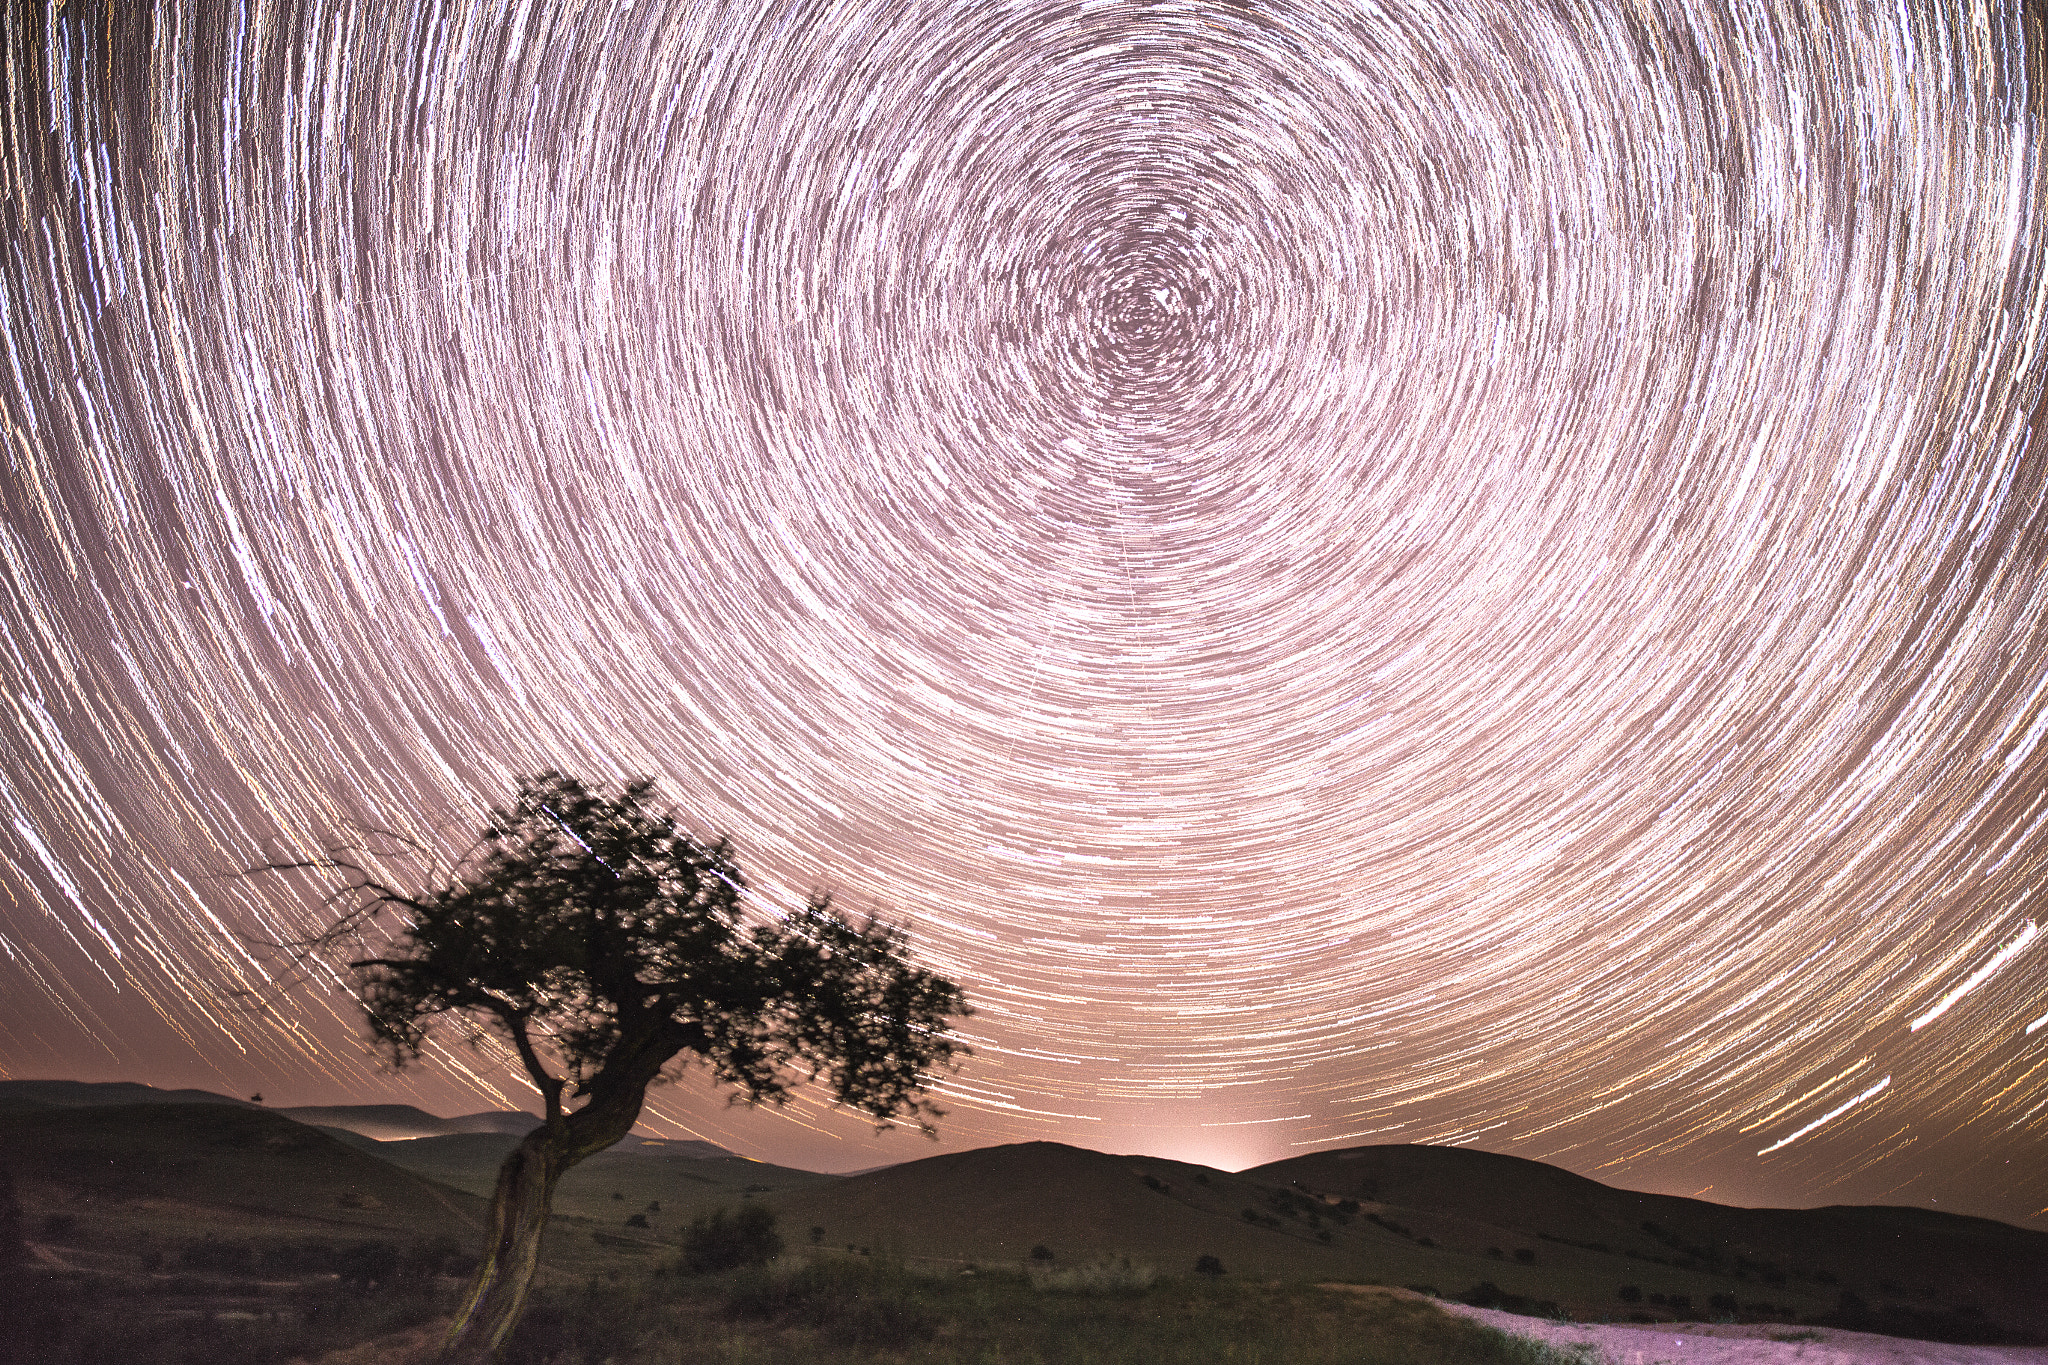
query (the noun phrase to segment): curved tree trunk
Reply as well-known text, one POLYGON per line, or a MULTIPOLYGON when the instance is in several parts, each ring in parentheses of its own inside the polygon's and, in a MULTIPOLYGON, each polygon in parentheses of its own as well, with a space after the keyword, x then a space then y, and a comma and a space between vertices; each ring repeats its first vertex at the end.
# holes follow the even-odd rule
POLYGON ((522 1313, 538 1263, 554 1187, 569 1164, 560 1158, 561 1123, 537 1128, 508 1155, 500 1170, 494 1195, 489 1240, 438 1358, 442 1365, 486 1365, 500 1352, 522 1313))
POLYGON ((437 1365, 487 1365, 499 1355, 521 1315, 538 1265, 554 1189, 564 1173, 587 1156, 611 1147, 630 1132, 641 1111, 646 1088, 678 1048, 657 1043, 639 1048, 633 1056, 603 1070, 591 1083, 590 1101, 574 1113, 556 1115, 531 1132, 507 1157, 501 1167, 494 1196, 489 1241, 437 1358, 437 1365))

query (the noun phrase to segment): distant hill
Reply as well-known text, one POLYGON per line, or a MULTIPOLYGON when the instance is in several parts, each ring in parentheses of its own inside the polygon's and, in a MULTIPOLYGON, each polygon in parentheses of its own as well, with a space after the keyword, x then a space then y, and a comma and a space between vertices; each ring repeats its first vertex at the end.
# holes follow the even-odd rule
POLYGON ((461 1133, 491 1132, 521 1135, 540 1125, 539 1117, 516 1111, 498 1111, 467 1115, 453 1119, 432 1115, 409 1104, 382 1105, 283 1106, 272 1111, 303 1123, 346 1129, 382 1142, 461 1133))
MULTIPOLYGON (((842 1178, 752 1161, 702 1141, 668 1141, 628 1137, 612 1148, 592 1156, 569 1171, 556 1190, 556 1211, 608 1223, 636 1214, 649 1217, 649 1206, 660 1206, 655 1228, 679 1229, 691 1214, 717 1207, 732 1207, 755 1195, 834 1183, 842 1178)), ((486 1197, 494 1190, 498 1167, 518 1139, 508 1134, 463 1133, 375 1144, 377 1156, 430 1179, 486 1197)))
MULTIPOLYGON (((380 1141, 463 1133, 507 1133, 521 1136, 540 1124, 538 1116, 518 1111, 489 1111, 448 1118, 432 1115, 409 1104, 274 1107, 266 1110, 315 1127, 342 1129, 380 1141)), ((40 1107, 62 1108, 144 1104, 216 1104, 248 1108, 264 1107, 258 1103, 198 1089, 163 1090, 133 1082, 90 1083, 65 1080, 0 1080, 0 1110, 40 1107)))
POLYGON ((1043 1245, 1059 1265, 1106 1255, 1145 1260, 1170 1273, 1187 1273, 1197 1255, 1215 1254, 1232 1274, 1409 1285, 1527 1311, 1567 1311, 1587 1318, 1825 1320, 1873 1331, 1956 1340, 2048 1339, 2048 1235, 1983 1220, 1890 1209, 1747 1210, 1617 1190, 1540 1163, 1449 1147, 1381 1147, 1317 1154, 1234 1174, 1146 1157, 1112 1156, 1050 1143, 1031 1143, 932 1157, 772 1197, 788 1241, 822 1246, 954 1263, 1018 1264, 1043 1245))
POLYGON ((216 1104, 255 1108, 249 1101, 195 1089, 167 1091, 132 1082, 89 1083, 66 1080, 0 1080, 0 1109, 42 1106, 64 1108, 154 1104, 216 1104))

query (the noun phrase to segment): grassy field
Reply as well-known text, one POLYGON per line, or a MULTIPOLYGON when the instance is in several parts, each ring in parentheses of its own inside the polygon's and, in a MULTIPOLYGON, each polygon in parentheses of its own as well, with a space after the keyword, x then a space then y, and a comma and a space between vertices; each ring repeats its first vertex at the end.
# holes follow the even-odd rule
MULTIPOLYGON (((1010 1270, 937 1274, 881 1259, 819 1254, 786 1258, 772 1267, 708 1277, 687 1277, 668 1264, 637 1274, 615 1271, 538 1293, 511 1347, 508 1365, 1103 1365, 1568 1365, 1576 1358, 1480 1327, 1407 1293, 1326 1289, 1306 1284, 1156 1277, 1147 1267, 1111 1261, 1033 1274, 1010 1270)), ((461 1281, 434 1275, 439 1267, 401 1253, 399 1259, 336 1274, 329 1260, 302 1256, 297 1264, 260 1258, 237 1274, 217 1270, 120 1285, 105 1278, 32 1270, 0 1317, 0 1355, 14 1365, 277 1365, 407 1365, 429 1356, 461 1281)))
POLYGON ((1153 1278, 1144 1268, 1117 1261, 1037 1276, 1011 1271, 935 1276, 890 1262, 825 1256, 695 1282, 659 1276, 548 1296, 530 1313, 512 1347, 509 1365, 897 1365, 1265 1365, 1571 1365, 1579 1358, 1481 1327, 1407 1294, 1337 1292, 1308 1285, 1153 1278))

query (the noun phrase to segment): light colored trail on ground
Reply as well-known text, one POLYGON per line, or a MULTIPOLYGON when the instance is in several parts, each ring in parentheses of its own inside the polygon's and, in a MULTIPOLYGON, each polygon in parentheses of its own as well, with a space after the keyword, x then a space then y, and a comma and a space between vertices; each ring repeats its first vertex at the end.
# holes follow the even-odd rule
POLYGON ((1601 1365, 2048 1365, 2048 1348, 1968 1345, 1912 1340, 1858 1332, 1780 1324, 1685 1324, 1637 1325, 1568 1323, 1439 1301, 1443 1309, 1516 1335, 1567 1348, 1584 1343, 1596 1348, 1601 1365), (1818 1332, 1818 1339, 1791 1341, 1773 1339, 1809 1331, 1818 1332))

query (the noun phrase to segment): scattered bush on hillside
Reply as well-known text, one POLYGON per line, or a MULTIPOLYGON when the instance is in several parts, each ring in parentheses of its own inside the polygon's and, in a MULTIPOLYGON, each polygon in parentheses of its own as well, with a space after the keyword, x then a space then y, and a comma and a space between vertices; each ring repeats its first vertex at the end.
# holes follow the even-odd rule
POLYGON ((1487 1248, 1487 1255, 1491 1258, 1499 1260, 1505 1260, 1505 1253, 1502 1248, 1495 1246, 1491 1246, 1487 1248))
POLYGON ((881 1267, 828 1259, 812 1261, 799 1268, 784 1272, 756 1270, 741 1278, 725 1300, 725 1313, 730 1318, 771 1322, 777 1326, 814 1328, 838 1344, 869 1350, 905 1351, 935 1336, 940 1322, 927 1299, 927 1288, 910 1277, 881 1267))
POLYGON ((650 1223, 644 1213, 633 1213, 624 1222, 624 1226, 628 1228, 641 1229, 650 1229, 650 1223))
POLYGON ((1632 1304, 1641 1302, 1643 1297, 1641 1288, 1633 1284, 1628 1284, 1618 1287, 1617 1296, 1621 1301, 1632 1304))
POLYGON ((1515 1251, 1514 1255, 1517 1262, 1524 1264, 1533 1264, 1536 1258, 1533 1249, 1521 1248, 1515 1251))
POLYGON ((684 1237, 679 1267, 685 1274, 700 1275, 765 1264, 781 1254, 784 1245, 776 1230, 774 1213, 760 1205, 746 1205, 735 1215, 729 1216, 723 1207, 693 1220, 684 1237))
POLYGON ((1739 1305, 1734 1295, 1724 1292, 1714 1294, 1709 1297, 1708 1303, 1709 1309, 1718 1313, 1733 1315, 1739 1311, 1739 1305))
POLYGON ((1055 1269, 1034 1267, 1028 1273, 1031 1287, 1041 1291, 1097 1293, 1142 1291, 1150 1288, 1157 1278, 1155 1267, 1141 1263, 1135 1264, 1127 1257, 1105 1257, 1085 1264, 1055 1269))
POLYGON ((1032 1247, 1029 1253, 1029 1259, 1034 1262, 1050 1262, 1055 1259, 1054 1254, 1049 1247, 1043 1244, 1037 1244, 1032 1247))
POLYGON ((822 1226, 813 1225, 810 1230, 810 1241, 812 1245, 817 1246, 822 1244, 826 1229, 822 1226))
POLYGON ((52 1213, 45 1216, 41 1224, 41 1234, 47 1238, 61 1238, 70 1236, 76 1230, 77 1220, 72 1214, 52 1213))
POLYGON ((1155 1175, 1148 1174, 1143 1177, 1143 1182, 1149 1189, 1159 1193, 1170 1193, 1171 1186, 1155 1175))
POLYGON ((1212 1254, 1204 1253, 1196 1258, 1194 1266, 1195 1273, 1213 1278, 1220 1277, 1226 1273, 1224 1266, 1218 1257, 1212 1254))

